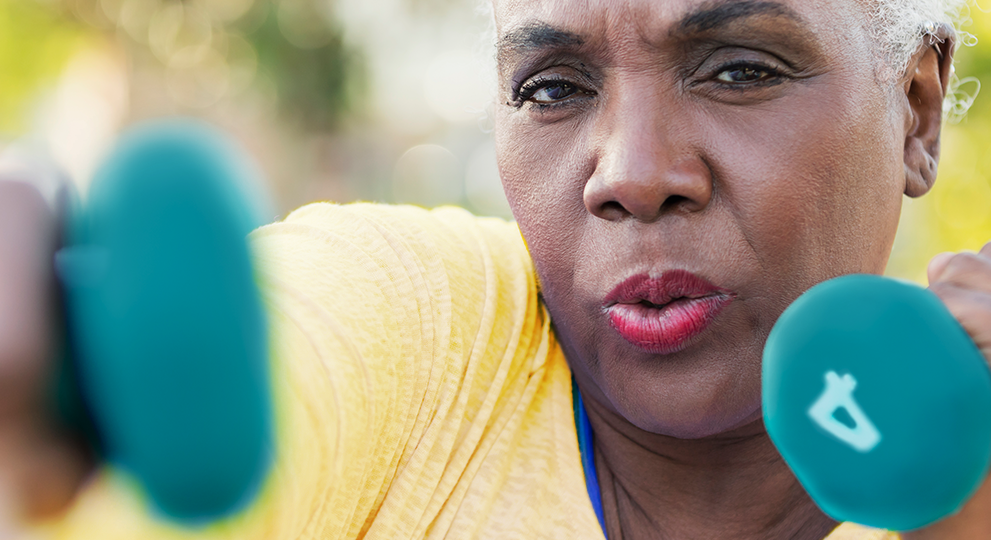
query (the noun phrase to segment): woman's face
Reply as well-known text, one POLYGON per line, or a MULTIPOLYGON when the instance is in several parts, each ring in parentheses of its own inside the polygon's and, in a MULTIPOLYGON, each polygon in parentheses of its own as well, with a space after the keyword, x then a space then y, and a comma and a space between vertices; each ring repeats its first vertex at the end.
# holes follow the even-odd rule
POLYGON ((905 184, 906 131, 912 123, 905 94, 883 71, 865 24, 866 7, 848 0, 707 1, 695 0, 499 0, 495 7, 498 30, 500 87, 496 131, 499 164, 505 190, 534 260, 545 300, 571 367, 589 396, 646 431, 691 439, 727 431, 760 419, 760 366, 764 341, 780 313, 802 292, 827 278, 854 272, 883 273, 895 233, 905 184), (680 281, 675 270, 691 272, 719 289, 662 309, 665 283, 680 281))

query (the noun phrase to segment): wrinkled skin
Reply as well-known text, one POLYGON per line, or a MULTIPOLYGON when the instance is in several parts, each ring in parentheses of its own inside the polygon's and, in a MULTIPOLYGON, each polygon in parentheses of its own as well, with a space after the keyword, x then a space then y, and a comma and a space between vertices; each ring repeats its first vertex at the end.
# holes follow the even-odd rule
MULTIPOLYGON (((596 438, 596 455, 609 535, 614 538, 822 538, 836 525, 813 505, 769 443, 761 422, 760 368, 763 345, 777 317, 800 294, 820 281, 851 272, 882 274, 893 243, 903 196, 925 195, 935 181, 941 114, 953 49, 950 29, 942 28, 942 41, 920 35, 919 48, 904 75, 892 71, 875 50, 865 22, 865 5, 842 0, 761 2, 681 0, 498 0, 495 9, 499 40, 499 89, 495 132, 501 173, 506 193, 535 263, 555 329, 584 396, 596 438), (628 277, 645 273, 655 277, 673 269, 688 270, 733 293, 734 299, 705 330, 676 352, 660 354, 635 347, 612 328, 603 307, 607 293, 628 277)), ((983 327, 967 330, 991 333, 987 315, 983 327)), ((976 279, 991 284, 991 270, 976 279)))

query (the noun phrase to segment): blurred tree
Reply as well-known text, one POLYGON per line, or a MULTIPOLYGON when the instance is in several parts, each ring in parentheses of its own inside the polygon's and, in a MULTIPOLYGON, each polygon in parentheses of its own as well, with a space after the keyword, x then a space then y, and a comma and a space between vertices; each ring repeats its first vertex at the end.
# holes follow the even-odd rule
POLYGON ((149 69, 162 71, 172 100, 183 109, 206 109, 259 82, 274 90, 284 118, 307 130, 332 130, 345 110, 355 109, 357 92, 349 91, 362 81, 359 55, 345 46, 326 0, 47 0, 61 5, 67 13, 95 28, 116 34, 118 42, 128 51, 136 70, 149 69))
POLYGON ((351 113, 360 105, 359 92, 354 91, 363 85, 364 79, 359 52, 350 49, 343 43, 342 34, 330 17, 316 9, 318 0, 282 0, 282 3, 260 2, 256 9, 263 12, 260 24, 254 23, 255 28, 246 32, 246 37, 257 51, 259 71, 274 82, 280 107, 286 118, 309 130, 331 130, 337 126, 345 111, 351 113))

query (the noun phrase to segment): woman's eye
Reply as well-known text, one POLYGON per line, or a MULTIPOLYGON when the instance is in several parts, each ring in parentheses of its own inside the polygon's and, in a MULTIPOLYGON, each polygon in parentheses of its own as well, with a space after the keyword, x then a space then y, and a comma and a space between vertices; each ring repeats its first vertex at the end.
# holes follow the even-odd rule
POLYGON ((563 82, 554 82, 550 83, 546 83, 533 91, 527 100, 540 104, 547 104, 557 102, 573 95, 578 91, 577 87, 571 84, 563 82))
POLYGON ((716 79, 722 82, 732 84, 742 84, 762 81, 769 78, 775 74, 772 70, 758 66, 748 65, 738 65, 723 70, 717 74, 716 79))

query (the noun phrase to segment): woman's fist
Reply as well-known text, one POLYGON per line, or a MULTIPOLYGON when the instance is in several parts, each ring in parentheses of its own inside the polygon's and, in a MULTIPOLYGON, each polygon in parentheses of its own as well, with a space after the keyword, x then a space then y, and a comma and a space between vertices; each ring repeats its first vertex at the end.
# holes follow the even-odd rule
POLYGON ((58 297, 52 262, 59 235, 57 217, 38 189, 24 176, 32 174, 28 169, 16 172, 0 171, 0 538, 14 526, 4 521, 45 517, 61 510, 68 504, 91 467, 84 448, 74 437, 61 432, 51 410, 50 395, 55 374, 55 358, 60 337, 58 297))
MULTIPOLYGON (((928 268, 929 289, 938 296, 976 344, 986 360, 991 364, 991 241, 978 252, 942 253, 930 260, 928 268)), ((975 495, 960 512, 924 529, 904 534, 905 540, 991 538, 991 481, 986 480, 975 495)))

